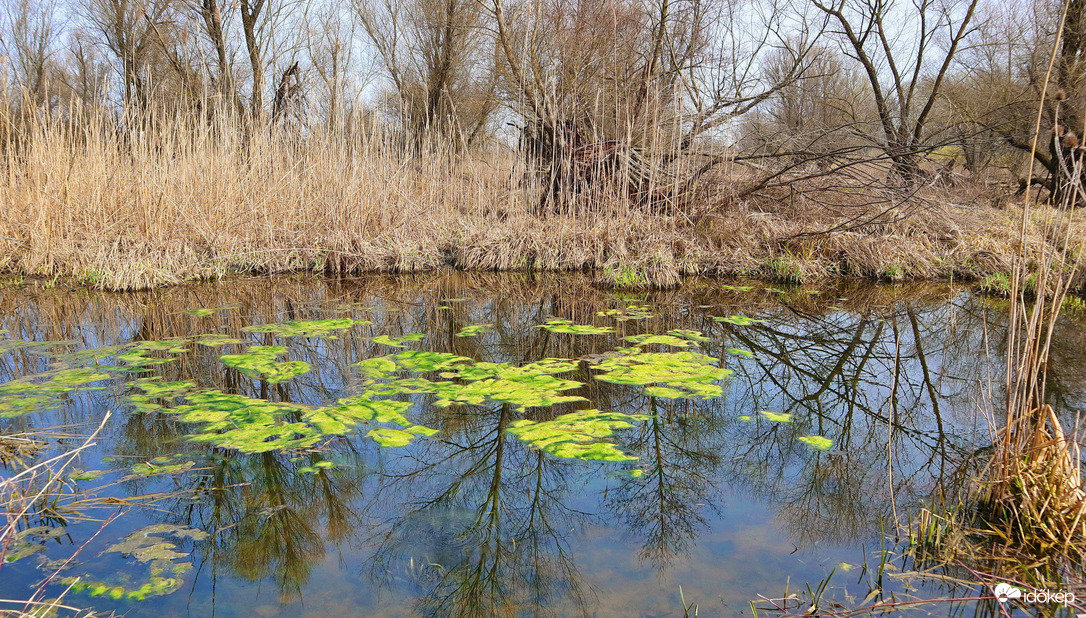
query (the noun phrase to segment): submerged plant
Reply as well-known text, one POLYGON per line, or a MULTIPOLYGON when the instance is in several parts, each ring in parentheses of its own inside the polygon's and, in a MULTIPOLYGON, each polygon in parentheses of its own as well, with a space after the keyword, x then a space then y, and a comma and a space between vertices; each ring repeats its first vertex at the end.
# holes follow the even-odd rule
MULTIPOLYGON (((357 396, 341 399, 334 405, 315 407, 285 402, 273 402, 210 390, 201 390, 184 394, 184 404, 162 410, 178 414, 181 420, 197 424, 198 431, 188 436, 191 440, 250 453, 300 449, 313 446, 326 437, 345 434, 360 424, 376 425, 393 424, 403 428, 403 432, 412 436, 435 434, 435 430, 414 424, 403 415, 412 403, 378 398, 385 393, 367 392, 357 396)), ((375 439, 388 441, 390 435, 398 436, 401 443, 404 434, 385 431, 370 432, 375 439)))
POLYGON ((435 401, 435 405, 445 407, 456 404, 462 405, 469 404, 478 405, 488 401, 508 403, 519 409, 527 407, 545 407, 557 404, 578 401, 586 401, 584 397, 572 395, 561 395, 562 391, 579 388, 582 384, 578 382, 556 378, 552 376, 542 375, 538 376, 521 376, 513 378, 489 378, 462 385, 449 383, 435 390, 439 398, 435 401))
POLYGON ((723 322, 738 326, 748 326, 762 322, 762 320, 754 319, 745 316, 737 315, 720 317, 713 316, 712 319, 718 322, 723 322))
POLYGON ((614 412, 601 412, 597 410, 585 410, 562 415, 548 421, 517 420, 511 423, 508 432, 524 442, 547 453, 558 457, 602 461, 630 461, 638 459, 623 452, 614 445, 601 439, 612 435, 616 429, 631 428, 634 423, 650 417, 643 415, 633 415, 614 412))
POLYGON ((111 368, 116 370, 127 371, 145 371, 155 366, 174 362, 177 358, 150 355, 155 352, 174 354, 182 354, 188 352, 188 341, 180 338, 171 338, 171 339, 152 341, 140 341, 126 351, 117 355, 117 359, 124 362, 125 366, 111 368))
POLYGON ((163 406, 156 402, 175 399, 196 389, 195 383, 186 381, 166 382, 161 382, 159 377, 150 377, 137 380, 132 385, 141 392, 129 395, 129 400, 137 411, 147 413, 157 412, 163 410, 163 406))
POLYGON ((3 554, 4 563, 12 563, 34 555, 47 549, 46 542, 50 540, 60 540, 67 534, 67 529, 62 526, 55 527, 42 525, 29 527, 15 532, 7 541, 3 554))
POLYGON ((493 324, 480 324, 478 325, 470 325, 463 328, 455 335, 458 337, 474 337, 487 331, 493 327, 493 324))
POLYGON ((316 474, 323 470, 331 469, 337 466, 333 461, 319 461, 310 466, 303 466, 298 468, 297 472, 301 474, 316 474))
POLYGON ((681 338, 670 334, 665 335, 642 334, 623 337, 623 340, 631 342, 638 346, 655 344, 682 348, 689 347, 695 343, 686 338, 681 338))
POLYGON ((86 349, 75 350, 68 352, 59 352, 35 350, 31 353, 41 352, 59 366, 72 368, 89 364, 97 364, 98 361, 115 356, 119 353, 130 348, 130 344, 117 344, 86 349))
POLYGON ((241 330, 249 332, 276 334, 281 337, 326 337, 335 331, 345 330, 357 325, 368 325, 373 323, 366 320, 358 320, 347 318, 340 318, 336 319, 310 320, 297 320, 287 321, 275 324, 269 324, 245 327, 241 330))
POLYGON ((673 399, 679 398, 702 399, 721 396, 723 392, 720 380, 732 374, 731 370, 716 366, 717 359, 693 352, 671 352, 649 353, 634 349, 618 356, 606 359, 595 365, 602 372, 596 376, 597 380, 614 383, 646 386, 645 393, 652 396, 673 399))
MULTIPOLYGON (((0 353, 5 353, 20 350, 32 350, 43 351, 55 347, 76 343, 72 341, 32 341, 5 339, 0 339, 0 353)), ((8 335, 7 330, 1 334, 8 335)))
POLYGON ((397 337, 393 337, 386 335, 377 336, 372 339, 374 343, 385 345, 392 347, 405 348, 405 343, 419 341, 425 338, 425 334, 419 333, 412 333, 397 337))
POLYGON ((355 364, 362 369, 363 373, 374 378, 384 378, 391 379, 396 372, 403 371, 418 373, 424 373, 444 370, 453 368, 465 362, 471 362, 470 358, 447 353, 411 350, 406 350, 397 354, 367 359, 355 364))
POLYGON ((601 327, 590 325, 578 325, 569 320, 563 319, 551 319, 538 327, 556 333, 582 335, 596 335, 609 334, 614 332, 614 328, 610 327, 601 327))
POLYGON ((191 553, 179 551, 177 545, 168 538, 188 538, 194 541, 202 541, 208 537, 207 533, 199 529, 162 523, 149 525, 130 534, 103 551, 101 555, 118 554, 147 565, 150 573, 146 581, 134 589, 127 580, 123 585, 90 580, 87 575, 63 577, 59 582, 69 586, 72 592, 119 599, 123 598, 140 601, 153 597, 171 593, 179 589, 182 583, 180 577, 192 568, 191 562, 181 562, 191 553))
POLYGON ((7 418, 19 416, 32 412, 46 410, 60 406, 63 402, 66 395, 80 390, 101 390, 103 386, 91 386, 91 384, 110 378, 110 374, 91 368, 70 368, 28 376, 0 385, 0 418, 7 418))
POLYGON ((705 343, 711 341, 710 337, 705 336, 701 331, 685 329, 672 329, 667 332, 668 335, 685 339, 695 342, 705 343))
POLYGON ((400 447, 408 445, 415 437, 420 436, 431 437, 439 432, 434 429, 419 425, 413 425, 404 429, 390 428, 376 428, 369 431, 366 435, 382 446, 389 447, 400 447))
POLYGON ((286 348, 282 346, 252 346, 242 353, 226 355, 219 357, 224 365, 237 369, 248 377, 267 380, 271 384, 275 384, 308 372, 311 368, 309 364, 303 361, 277 361, 276 358, 286 352, 286 348))
POLYGON ((375 381, 367 384, 368 390, 384 395, 429 393, 436 395, 435 405, 442 407, 454 405, 478 405, 488 402, 507 403, 521 409, 528 407, 544 407, 566 402, 583 401, 583 397, 563 393, 583 386, 582 382, 554 377, 578 369, 578 361, 563 359, 545 359, 520 366, 503 363, 480 362, 470 363, 471 359, 453 354, 410 350, 393 355, 368 359, 357 363, 365 375, 375 381), (401 379, 396 376, 405 371, 415 373, 438 372, 443 381, 420 378, 401 379))
POLYGON ((325 434, 319 427, 305 422, 301 419, 312 410, 304 405, 281 402, 272 402, 210 390, 191 393, 186 396, 186 403, 170 410, 179 414, 183 421, 199 424, 199 431, 187 437, 192 440, 211 443, 217 446, 253 453, 302 448, 316 444, 325 434))
POLYGON ((133 474, 146 477, 161 474, 174 474, 193 469, 196 465, 195 461, 185 459, 183 455, 157 457, 148 461, 134 464, 131 469, 133 474))
POLYGON ((467 384, 453 382, 435 383, 435 392, 439 398, 434 405, 443 406, 458 404, 480 404, 487 401, 508 403, 520 409, 527 407, 544 407, 566 402, 585 401, 584 397, 561 393, 584 386, 581 382, 557 378, 556 374, 567 373, 577 368, 578 362, 562 359, 545 359, 521 366, 513 366, 506 363, 480 363, 458 366, 455 372, 448 372, 442 376, 459 378, 467 384))
POLYGON ((206 334, 202 334, 196 337, 195 340, 197 344, 208 347, 217 347, 225 345, 242 343, 242 340, 222 334, 214 333, 210 333, 206 334))
POLYGON ((817 450, 829 450, 834 444, 832 440, 822 436, 813 435, 811 436, 802 436, 798 438, 798 440, 817 450))
POLYGON ((611 317, 620 322, 632 320, 643 320, 653 317, 650 306, 644 305, 630 305, 622 309, 611 309, 603 311, 598 311, 597 315, 603 317, 611 317))

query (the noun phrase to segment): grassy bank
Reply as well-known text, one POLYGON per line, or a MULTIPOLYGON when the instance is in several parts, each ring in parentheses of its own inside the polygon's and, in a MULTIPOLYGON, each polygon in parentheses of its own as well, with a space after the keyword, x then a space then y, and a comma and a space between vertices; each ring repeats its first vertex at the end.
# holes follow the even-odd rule
MULTIPOLYGON (((782 184, 752 193, 746 189, 758 180, 749 166, 727 162, 705 177, 689 204, 663 211, 607 195, 576 196, 572 216, 535 212, 539 194, 524 182, 528 175, 509 149, 497 146, 467 154, 434 153, 410 157, 371 130, 299 135, 258 133, 248 137, 230 127, 162 121, 151 131, 118 132, 109 125, 81 122, 77 131, 60 121, 30 128, 4 152, 0 189, 0 270, 10 275, 69 279, 108 290, 129 290, 218 277, 228 273, 416 271, 447 264, 470 270, 598 270, 602 282, 620 286, 667 287, 686 275, 744 275, 799 282, 840 275, 891 280, 965 278, 976 279, 1007 274, 1017 246, 1017 207, 997 208, 977 202, 978 188, 926 189, 907 198, 839 177, 782 184)), ((1037 248, 1048 241, 1039 233, 1028 241, 1037 248)))

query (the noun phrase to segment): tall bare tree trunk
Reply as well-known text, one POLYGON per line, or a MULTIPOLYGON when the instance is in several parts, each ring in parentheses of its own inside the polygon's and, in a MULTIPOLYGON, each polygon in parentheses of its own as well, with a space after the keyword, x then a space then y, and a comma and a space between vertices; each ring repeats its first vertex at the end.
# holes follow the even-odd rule
POLYGON ((230 105, 241 111, 233 70, 227 50, 225 33, 223 25, 222 8, 218 0, 201 0, 198 11, 205 28, 205 31, 215 50, 218 75, 218 89, 230 105))
POLYGON ((243 30, 252 73, 252 88, 251 113, 252 119, 258 123, 264 122, 264 70, 261 46, 257 36, 258 23, 267 0, 241 0, 241 13, 243 30))
POLYGON ((1077 200, 1070 198, 1085 179, 1076 176, 1081 176, 1083 151, 1081 143, 1086 132, 1084 124, 1084 96, 1086 92, 1086 47, 1086 0, 1069 0, 1060 46, 1057 79, 1060 90, 1054 110, 1054 135, 1049 138, 1049 153, 1048 164, 1051 180, 1051 198, 1054 203, 1076 204, 1077 200), (1067 93, 1074 93, 1070 98, 1067 93))

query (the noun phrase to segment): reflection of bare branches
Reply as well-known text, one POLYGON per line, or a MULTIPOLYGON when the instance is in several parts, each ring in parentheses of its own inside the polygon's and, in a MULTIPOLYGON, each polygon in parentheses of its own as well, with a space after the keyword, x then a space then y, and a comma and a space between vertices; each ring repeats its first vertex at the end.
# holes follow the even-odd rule
POLYGON ((638 557, 658 568, 664 568, 688 548, 701 529, 708 525, 704 512, 718 508, 719 492, 717 486, 722 446, 719 442, 719 417, 704 416, 691 418, 681 417, 667 421, 657 414, 625 445, 628 450, 639 455, 639 463, 645 472, 642 477, 625 479, 611 492, 606 504, 607 509, 614 512, 628 524, 628 534, 644 538, 638 557))
POLYGON ((881 518, 892 520, 886 497, 891 490, 914 504, 925 495, 944 491, 948 470, 962 470, 973 458, 974 422, 968 417, 945 419, 941 403, 974 396, 982 386, 986 359, 975 329, 958 329, 967 339, 947 341, 948 332, 924 333, 925 323, 938 324, 947 308, 924 310, 906 306, 879 311, 878 316, 834 314, 822 317, 791 311, 789 316, 769 317, 766 323, 743 327, 721 326, 725 346, 739 344, 755 353, 757 361, 740 365, 732 393, 748 401, 748 410, 773 409, 793 413, 794 423, 750 436, 743 457, 764 460, 767 477, 759 479, 757 485, 779 498, 782 520, 789 521, 796 538, 852 538, 865 527, 858 522, 881 518), (787 463, 800 457, 791 440, 809 432, 834 439, 835 451, 813 457, 793 471, 787 463), (887 477, 883 426, 894 423, 895 484, 891 489, 883 486, 887 477), (974 359, 967 378, 948 368, 967 357, 974 359), (973 353, 950 357, 946 353, 966 345, 973 353), (887 323, 897 335, 893 338, 883 332, 887 323), (933 364, 933 351, 938 353, 938 364, 933 364), (906 329, 897 328, 903 319, 906 329))
MULTIPOLYGON (((211 536, 202 551, 212 563, 224 564, 240 577, 253 581, 271 578, 276 584, 282 602, 300 600, 303 587, 309 582, 312 566, 324 557, 327 543, 339 544, 351 539, 361 522, 352 505, 360 493, 366 470, 348 444, 342 443, 332 448, 336 456, 354 464, 308 473, 299 472, 299 468, 325 460, 326 454, 312 453, 301 461, 289 461, 289 457, 268 453, 227 457, 214 452, 190 454, 205 459, 211 467, 210 473, 193 475, 193 482, 202 499, 197 502, 179 501, 170 511, 178 522, 210 532, 211 536)), ((212 569, 209 576, 217 578, 217 571, 212 569)))
POLYGON ((503 406, 496 414, 481 408, 473 413, 474 419, 456 427, 469 433, 461 443, 450 441, 425 449, 404 472, 390 472, 376 500, 392 495, 410 509, 390 520, 380 539, 371 573, 386 586, 401 578, 403 555, 417 557, 432 567, 424 573, 407 574, 407 578, 422 596, 416 608, 425 616, 479 616, 514 615, 523 607, 550 608, 555 614, 588 613, 586 594, 565 537, 586 516, 563 505, 568 480, 561 470, 567 465, 525 448, 509 438, 504 429, 513 416, 509 406, 503 406))

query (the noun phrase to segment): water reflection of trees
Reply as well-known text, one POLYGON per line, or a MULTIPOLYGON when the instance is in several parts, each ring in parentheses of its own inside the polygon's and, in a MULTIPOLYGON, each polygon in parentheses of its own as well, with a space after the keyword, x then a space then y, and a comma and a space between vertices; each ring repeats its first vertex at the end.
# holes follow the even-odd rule
POLYGON ((514 614, 529 606, 553 614, 588 613, 588 598, 569 546, 569 533, 581 527, 590 516, 569 506, 572 465, 527 448, 504 431, 515 414, 506 404, 493 409, 473 408, 461 412, 467 419, 459 423, 456 435, 441 443, 427 444, 400 471, 390 471, 374 500, 395 505, 381 530, 374 536, 380 539, 371 570, 372 577, 386 585, 407 581, 421 597, 415 609, 425 616, 490 616, 514 614))
POLYGON ((707 515, 723 507, 720 487, 722 480, 720 476, 722 461, 726 456, 728 442, 720 414, 685 414, 659 401, 651 401, 658 414, 627 438, 624 445, 628 452, 639 457, 637 464, 644 475, 624 479, 613 488, 604 502, 605 511, 613 513, 625 524, 626 534, 641 539, 639 558, 659 568, 665 567, 690 547, 700 530, 708 525, 707 515))
MULTIPOLYGON (((154 509, 172 523, 205 530, 210 536, 200 546, 201 561, 196 578, 210 578, 209 589, 216 590, 215 580, 225 572, 250 581, 272 580, 282 602, 300 601, 302 589, 310 582, 313 565, 325 557, 329 546, 338 547, 355 539, 362 517, 358 510, 370 472, 368 464, 356 441, 338 440, 324 450, 294 457, 275 453, 241 454, 214 449, 183 449, 176 461, 193 461, 195 470, 170 477, 175 488, 187 490, 169 506, 154 509), (321 469, 319 462, 332 462, 334 467, 321 469)), ((122 461, 146 461, 164 452, 153 438, 163 436, 157 432, 141 435, 143 431, 161 424, 145 422, 160 415, 132 415, 127 422, 117 452, 122 461)), ((133 493, 146 492, 156 479, 129 481, 138 487, 133 493)))
MULTIPOLYGON (((914 293, 882 289, 824 290, 822 295, 746 293, 701 284, 631 300, 652 305, 657 316, 614 324, 596 314, 632 301, 600 292, 576 277, 538 282, 457 273, 406 279, 293 282, 282 287, 244 284, 71 301, 42 294, 5 317, 1 327, 38 340, 76 339, 95 345, 214 332, 237 336, 244 326, 290 319, 349 315, 374 321, 336 339, 291 339, 287 358, 311 363, 313 372, 276 387, 222 369, 218 349, 200 348, 162 369, 163 376, 254 397, 320 404, 354 392, 360 379, 350 364, 391 351, 367 339, 374 334, 427 333, 422 347, 483 360, 523 363, 543 357, 591 358, 620 346, 619 335, 683 328, 703 331, 713 338, 704 348, 736 371, 722 399, 700 402, 652 400, 637 389, 592 381, 586 365, 576 375, 589 402, 528 411, 537 420, 582 407, 656 413, 652 420, 621 435, 622 449, 638 456, 643 475, 598 479, 602 466, 560 461, 525 447, 503 430, 519 413, 504 407, 443 410, 423 405, 413 411, 422 422, 442 429, 441 439, 412 448, 407 456, 380 454, 362 437, 335 441, 328 452, 303 456, 230 454, 186 445, 186 429, 172 415, 122 415, 113 433, 121 453, 143 460, 183 450, 209 471, 181 476, 201 497, 173 508, 177 521, 212 532, 200 577, 219 577, 224 570, 248 580, 272 579, 285 600, 296 599, 331 546, 376 547, 369 575, 379 583, 420 597, 416 610, 427 615, 494 615, 546 604, 557 613, 589 613, 593 604, 571 547, 584 527, 609 526, 640 544, 639 559, 662 570, 693 548, 724 507, 725 495, 747 494, 771 504, 797 544, 870 538, 897 508, 903 512, 940 494, 957 491, 968 479, 976 448, 987 438, 979 410, 998 407, 1000 394, 985 387, 1000 370, 999 306, 938 288, 914 293), (533 326, 552 316, 616 325, 616 337, 558 336, 533 326), (796 438, 817 433, 835 441, 831 452, 815 452, 796 438), (710 319, 738 311, 765 321, 737 327, 710 319), (236 309, 199 320, 183 311, 196 306, 232 306, 236 309), (792 423, 772 423, 756 418, 760 410, 791 413, 792 423), (464 326, 485 323, 494 327, 479 337, 456 337, 464 326), (316 457, 338 461, 333 469, 301 473, 316 457), (729 347, 750 350, 756 358, 747 360, 728 353, 729 347), (377 533, 359 534, 380 521, 377 533)), ((44 357, 19 349, 0 356, 0 375, 12 376, 49 366, 44 357)), ((1073 403, 1082 391, 1078 373, 1069 369, 1056 374, 1056 396, 1073 403)), ((1069 335, 1053 362, 1079 368, 1081 348, 1069 335)), ((84 405, 60 410, 58 420, 100 408, 84 405)), ((111 390, 104 401, 123 405, 125 390, 111 390)), ((15 301, 0 292, 0 307, 15 301)))
POLYGON ((722 323, 717 340, 753 351, 758 361, 738 364, 728 404, 754 412, 763 409, 792 413, 794 422, 748 433, 742 448, 745 473, 735 479, 757 493, 772 496, 799 542, 823 539, 845 540, 872 535, 871 522, 892 521, 893 509, 912 509, 944 491, 957 491, 975 451, 978 434, 976 401, 983 395, 989 364, 984 354, 983 325, 967 323, 978 316, 968 298, 960 297, 939 305, 925 307, 897 304, 867 311, 810 313, 787 305, 761 316, 766 322, 741 329, 722 323), (799 435, 820 434, 835 441, 834 451, 815 453, 795 441, 799 435), (749 474, 751 460, 765 462, 755 475, 749 474))

